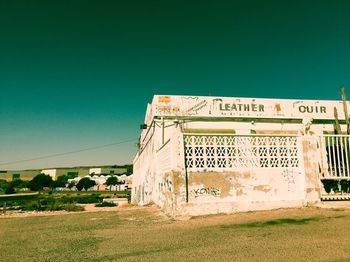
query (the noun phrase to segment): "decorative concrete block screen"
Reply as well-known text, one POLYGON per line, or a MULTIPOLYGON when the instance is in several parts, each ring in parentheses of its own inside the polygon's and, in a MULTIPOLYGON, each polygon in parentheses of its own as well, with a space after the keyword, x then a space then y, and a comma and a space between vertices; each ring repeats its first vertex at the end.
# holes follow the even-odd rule
POLYGON ((295 136, 280 136, 274 135, 270 136, 266 135, 261 136, 257 135, 248 135, 244 136, 236 135, 222 135, 184 134, 185 152, 185 156, 186 166, 189 171, 223 171, 246 168, 298 168, 300 165, 299 150, 300 152, 299 137, 295 136))

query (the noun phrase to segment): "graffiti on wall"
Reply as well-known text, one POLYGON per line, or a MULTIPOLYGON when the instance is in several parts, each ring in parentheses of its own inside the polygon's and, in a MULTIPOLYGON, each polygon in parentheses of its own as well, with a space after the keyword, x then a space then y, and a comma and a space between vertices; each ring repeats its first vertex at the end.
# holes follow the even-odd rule
POLYGON ((140 187, 139 185, 138 190, 136 190, 136 201, 139 203, 141 200, 141 185, 140 187))
POLYGON ((144 203, 148 203, 152 194, 153 190, 153 186, 152 181, 153 181, 152 174, 150 168, 148 168, 145 173, 145 180, 143 181, 142 190, 142 202, 144 203))
POLYGON ((282 175, 284 179, 287 183, 289 193, 290 191, 294 191, 296 183, 295 178, 296 174, 295 170, 291 169, 285 169, 282 171, 282 175))
POLYGON ((159 183, 159 187, 160 191, 172 192, 173 190, 173 184, 170 178, 168 176, 164 178, 163 178, 161 182, 159 183))
POLYGON ((190 107, 185 110, 184 114, 189 115, 197 115, 200 110, 206 107, 208 102, 205 100, 198 97, 183 97, 183 100, 187 101, 183 104, 190 105, 188 106, 190 107))
POLYGON ((170 208, 173 206, 174 202, 174 187, 171 175, 164 175, 158 184, 159 188, 158 201, 158 205, 163 208, 163 207, 170 208))
POLYGON ((198 197, 205 196, 210 196, 219 197, 221 194, 221 190, 219 188, 211 187, 198 187, 200 188, 195 188, 190 191, 190 194, 196 198, 198 197))

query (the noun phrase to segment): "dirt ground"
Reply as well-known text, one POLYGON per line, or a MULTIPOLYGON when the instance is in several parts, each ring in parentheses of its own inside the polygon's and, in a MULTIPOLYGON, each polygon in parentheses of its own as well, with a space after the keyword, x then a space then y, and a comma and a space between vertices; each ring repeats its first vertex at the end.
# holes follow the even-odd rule
MULTIPOLYGON (((99 212, 124 210, 125 208, 129 208, 132 206, 128 205, 123 206, 107 207, 95 207, 95 204, 76 204, 84 207, 85 211, 74 212, 62 211, 15 211, 7 210, 5 214, 1 213, 0 214, 0 220, 1 218, 22 217, 43 216, 45 216, 64 215, 82 213, 91 212, 99 212)), ((133 207, 136 208, 138 207, 133 207)))
POLYGON ((322 204, 327 208, 312 207, 297 209, 283 209, 268 211, 240 213, 228 215, 215 215, 175 220, 165 215, 157 207, 137 207, 115 208, 115 211, 104 212, 91 210, 87 212, 53 215, 40 215, 21 217, 1 216, 0 223, 0 237, 1 241, 0 250, 0 261, 204 261, 341 261, 350 261, 350 204, 338 202, 333 206, 329 203, 322 204))

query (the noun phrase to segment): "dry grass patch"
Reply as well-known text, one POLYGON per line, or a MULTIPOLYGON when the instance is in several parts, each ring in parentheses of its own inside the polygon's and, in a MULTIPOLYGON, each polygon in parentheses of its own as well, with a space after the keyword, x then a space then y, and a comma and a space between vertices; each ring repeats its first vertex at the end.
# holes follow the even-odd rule
POLYGON ((272 211, 255 212, 227 215, 220 215, 194 218, 186 221, 180 221, 169 218, 153 206, 145 208, 129 208, 117 211, 107 212, 91 212, 58 216, 15 218, 8 218, 0 219, 0 234, 1 242, 0 249, 2 261, 187 261, 301 261, 320 260, 325 261, 350 260, 350 250, 348 246, 350 239, 350 210, 339 210, 308 208, 300 209, 284 209, 272 211))

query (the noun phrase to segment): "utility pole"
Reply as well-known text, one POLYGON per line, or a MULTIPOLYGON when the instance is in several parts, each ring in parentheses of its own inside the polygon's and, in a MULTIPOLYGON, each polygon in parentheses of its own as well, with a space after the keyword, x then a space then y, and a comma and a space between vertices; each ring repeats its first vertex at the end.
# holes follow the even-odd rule
POLYGON ((341 94, 343 105, 344 114, 347 127, 347 134, 350 135, 350 123, 348 111, 347 106, 347 104, 345 90, 344 85, 341 89, 341 94))

